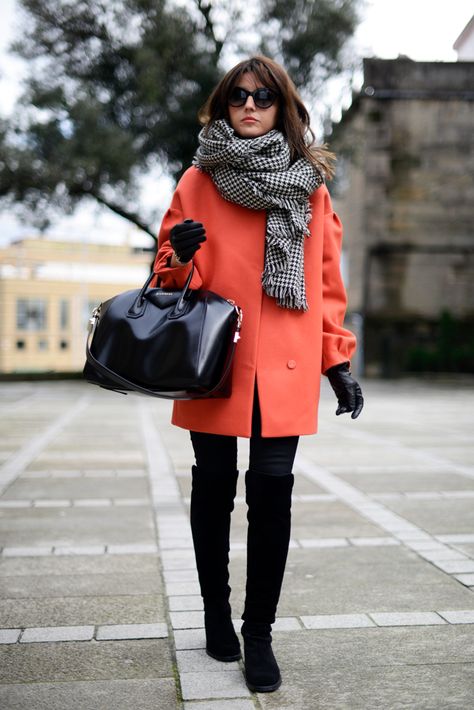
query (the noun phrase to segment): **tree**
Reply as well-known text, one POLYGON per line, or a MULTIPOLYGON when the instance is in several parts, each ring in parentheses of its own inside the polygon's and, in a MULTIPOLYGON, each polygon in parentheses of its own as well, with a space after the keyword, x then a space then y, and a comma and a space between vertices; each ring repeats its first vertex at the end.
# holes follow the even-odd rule
POLYGON ((45 229, 56 213, 71 214, 81 200, 89 196, 155 237, 150 218, 136 209, 139 199, 139 177, 159 164, 176 179, 190 162, 196 148, 197 112, 220 77, 224 46, 240 57, 259 50, 283 61, 298 85, 314 85, 342 69, 342 49, 355 30, 359 0, 299 0, 291 4, 280 0, 261 0, 253 26, 259 36, 249 33, 249 13, 243 1, 191 0, 186 5, 159 0, 47 0, 19 0, 24 14, 24 35, 12 45, 14 51, 30 62, 25 89, 12 116, 0 122, 0 199, 4 206, 14 204, 21 214, 33 215, 38 226, 45 229))

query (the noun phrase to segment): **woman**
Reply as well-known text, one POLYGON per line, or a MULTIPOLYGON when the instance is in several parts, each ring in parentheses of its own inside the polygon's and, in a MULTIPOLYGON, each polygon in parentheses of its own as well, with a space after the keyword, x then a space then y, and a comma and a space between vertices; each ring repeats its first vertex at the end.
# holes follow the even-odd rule
POLYGON ((182 288, 194 261, 193 289, 203 287, 235 301, 243 310, 243 324, 234 362, 231 398, 174 402, 172 422, 190 431, 196 462, 192 469, 191 524, 198 573, 205 614, 206 651, 221 662, 240 659, 240 644, 232 624, 228 565, 230 519, 237 485, 237 437, 250 437, 250 461, 245 477, 248 518, 246 595, 242 629, 246 682, 251 691, 276 691, 282 680, 271 646, 271 634, 284 573, 290 536, 292 471, 299 436, 316 433, 321 371, 328 376, 340 403, 336 413, 351 412, 355 419, 364 405, 360 389, 349 373, 350 360, 355 348, 355 337, 342 326, 347 301, 340 274, 341 225, 333 210, 323 178, 331 176, 331 153, 313 146, 308 114, 285 70, 269 58, 258 56, 237 64, 220 82, 199 114, 203 128, 193 166, 182 176, 161 226, 155 269, 163 288, 182 288))

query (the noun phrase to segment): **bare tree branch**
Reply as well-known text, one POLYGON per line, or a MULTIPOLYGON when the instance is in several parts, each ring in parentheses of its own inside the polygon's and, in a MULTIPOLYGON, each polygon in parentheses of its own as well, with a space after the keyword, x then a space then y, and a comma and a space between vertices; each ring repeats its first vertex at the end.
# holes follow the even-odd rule
POLYGON ((105 206, 119 216, 136 225, 141 230, 150 236, 157 243, 157 236, 147 224, 143 222, 137 214, 129 211, 117 204, 103 197, 98 191, 93 188, 89 189, 83 186, 78 186, 78 187, 70 190, 71 194, 90 196, 94 198, 99 203, 105 206))
POLYGON ((205 3, 201 0, 197 0, 197 7, 205 21, 205 25, 204 32, 207 38, 213 42, 215 48, 214 53, 215 59, 218 60, 220 56, 224 42, 217 39, 215 34, 213 22, 211 16, 212 4, 211 0, 205 3))

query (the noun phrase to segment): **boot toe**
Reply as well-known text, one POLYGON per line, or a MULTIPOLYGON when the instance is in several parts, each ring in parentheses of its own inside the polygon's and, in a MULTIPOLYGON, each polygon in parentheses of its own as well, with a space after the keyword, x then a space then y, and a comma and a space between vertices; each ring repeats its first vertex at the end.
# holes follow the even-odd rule
POLYGON ((247 687, 253 692, 271 692, 277 690, 280 686, 282 682, 281 676, 278 664, 272 651, 271 642, 267 640, 244 638, 245 658, 245 675, 247 687))
POLYGON ((282 682, 281 676, 278 677, 277 681, 270 684, 256 684, 250 681, 246 674, 246 684, 248 688, 251 692, 272 692, 277 690, 281 686, 282 682))

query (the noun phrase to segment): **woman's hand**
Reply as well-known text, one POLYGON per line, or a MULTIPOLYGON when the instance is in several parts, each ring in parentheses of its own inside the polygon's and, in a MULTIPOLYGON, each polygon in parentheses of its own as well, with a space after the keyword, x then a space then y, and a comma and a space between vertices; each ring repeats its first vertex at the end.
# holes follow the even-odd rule
POLYGON ((170 231, 170 241, 177 258, 180 263, 187 263, 192 259, 195 253, 200 247, 201 243, 206 240, 205 231, 203 224, 187 218, 184 222, 176 224, 170 231))
POLYGON ((339 405, 336 411, 336 415, 348 412, 352 412, 351 419, 357 418, 362 410, 364 402, 360 386, 356 380, 352 378, 349 368, 349 363, 346 362, 330 368, 324 373, 328 378, 338 400, 339 405))

